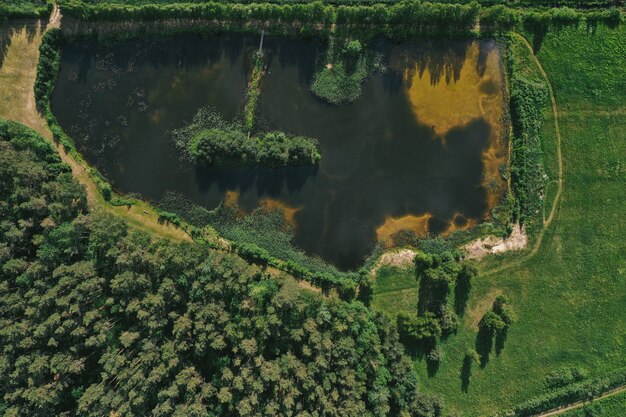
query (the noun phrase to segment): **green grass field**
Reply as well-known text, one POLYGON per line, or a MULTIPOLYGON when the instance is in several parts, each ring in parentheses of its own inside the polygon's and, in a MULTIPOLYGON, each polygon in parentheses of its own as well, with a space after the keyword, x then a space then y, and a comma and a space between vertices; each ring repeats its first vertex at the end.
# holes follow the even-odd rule
POLYGON ((626 416, 626 392, 621 393, 605 398, 583 406, 583 407, 572 410, 562 414, 558 417, 621 417, 626 416))
MULTIPOLYGON (((564 164, 564 186, 563 197, 555 219, 546 232, 541 247, 534 257, 502 272, 480 276, 473 281, 471 297, 459 332, 440 343, 445 355, 436 374, 429 378, 425 363, 415 359, 423 390, 441 395, 450 410, 465 416, 488 415, 545 392, 544 378, 550 372, 565 366, 577 366, 596 376, 626 365, 626 204, 626 43, 626 25, 617 29, 599 28, 592 34, 583 29, 564 29, 546 34, 537 55, 553 84, 559 110, 564 164), (519 319, 510 329, 502 351, 497 355, 493 350, 485 367, 474 366, 467 393, 461 389, 460 369, 466 349, 475 347, 478 321, 490 307, 497 294, 507 294, 519 319)), ((395 284, 389 270, 381 272, 382 278, 375 290, 373 306, 392 314, 396 310, 403 310, 417 302, 417 289, 391 292, 391 285, 404 285, 410 272, 394 271, 401 283, 395 284)), ((552 179, 556 173, 553 126, 547 111, 543 137, 547 171, 552 179)), ((484 261, 479 268, 484 271, 518 258, 521 254, 509 254, 484 261)), ((548 198, 553 198, 556 189, 547 188, 548 198)))

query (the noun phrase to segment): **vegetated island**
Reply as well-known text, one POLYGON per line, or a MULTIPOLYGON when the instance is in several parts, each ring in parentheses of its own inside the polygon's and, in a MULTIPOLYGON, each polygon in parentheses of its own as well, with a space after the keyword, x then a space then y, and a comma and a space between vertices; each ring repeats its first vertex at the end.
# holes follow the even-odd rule
POLYGON ((312 165, 318 162, 321 158, 316 139, 299 136, 292 136, 280 131, 274 131, 253 135, 246 131, 243 125, 235 121, 230 122, 225 120, 211 108, 201 108, 193 118, 191 123, 179 129, 174 130, 171 134, 176 146, 186 158, 197 164, 211 166, 252 166, 257 165, 273 167, 312 165))
POLYGON ((356 101, 361 94, 361 85, 369 75, 375 72, 384 72, 385 69, 381 63, 381 55, 366 51, 359 40, 352 40, 331 38, 325 59, 326 63, 316 72, 311 87, 311 92, 322 100, 334 105, 340 105, 356 101))

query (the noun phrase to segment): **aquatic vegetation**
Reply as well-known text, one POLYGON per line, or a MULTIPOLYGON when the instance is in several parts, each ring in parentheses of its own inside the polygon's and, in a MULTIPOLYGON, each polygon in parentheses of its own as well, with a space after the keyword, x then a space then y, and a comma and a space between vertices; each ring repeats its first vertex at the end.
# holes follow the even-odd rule
POLYGON ((203 108, 194 117, 192 123, 171 133, 176 145, 188 159, 198 164, 212 166, 234 166, 261 165, 274 167, 281 166, 297 166, 317 163, 321 159, 316 140, 300 136, 289 136, 283 132, 275 131, 250 136, 239 123, 226 121, 212 109, 203 108))
POLYGON ((372 52, 364 50, 360 41, 356 40, 347 41, 331 38, 324 65, 319 68, 314 77, 310 90, 318 97, 331 104, 338 105, 353 102, 361 95, 361 84, 375 71, 384 69, 380 63, 380 56, 372 52), (345 46, 335 47, 336 42, 344 42, 345 46))
POLYGON ((251 76, 246 94, 246 102, 244 111, 244 115, 246 127, 249 133, 254 127, 254 121, 258 100, 261 92, 260 89, 260 83, 264 73, 263 68, 264 61, 263 60, 263 56, 261 52, 254 52, 254 62, 251 76))

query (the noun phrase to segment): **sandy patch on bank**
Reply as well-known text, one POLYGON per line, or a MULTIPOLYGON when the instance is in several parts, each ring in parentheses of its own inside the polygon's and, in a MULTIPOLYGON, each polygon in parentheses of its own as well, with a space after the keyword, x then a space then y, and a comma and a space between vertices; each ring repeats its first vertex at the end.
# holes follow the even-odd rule
POLYGON ((382 266, 391 266, 401 268, 412 266, 414 259, 416 255, 416 251, 412 249, 400 249, 396 250, 383 253, 371 271, 371 275, 375 275, 382 266))
POLYGON ((506 238, 499 238, 494 236, 490 236, 473 241, 463 247, 466 252, 466 258, 479 260, 488 254, 494 254, 517 250, 521 250, 527 247, 528 243, 528 237, 524 228, 517 223, 513 228, 511 235, 506 238))

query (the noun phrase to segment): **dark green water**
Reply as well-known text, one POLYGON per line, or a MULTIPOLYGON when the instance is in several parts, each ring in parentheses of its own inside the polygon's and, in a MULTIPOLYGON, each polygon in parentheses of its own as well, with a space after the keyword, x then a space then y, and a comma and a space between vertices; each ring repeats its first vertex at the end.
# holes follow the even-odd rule
MULTIPOLYGON (((480 117, 463 126, 449 130, 443 141, 435 136, 432 126, 420 124, 408 103, 403 65, 414 67, 417 59, 433 70, 456 72, 463 61, 468 41, 425 46, 421 43, 398 45, 384 43, 378 46, 388 64, 388 70, 369 79, 363 86, 363 94, 357 102, 339 107, 324 104, 308 91, 318 57, 323 56, 324 46, 318 41, 268 38, 265 42, 269 70, 263 80, 259 111, 261 126, 318 138, 323 158, 318 167, 274 169, 202 169, 181 161, 166 132, 184 125, 202 106, 212 106, 227 119, 241 116, 247 78, 250 70, 249 51, 258 46, 258 36, 222 35, 209 38, 189 35, 161 39, 136 40, 108 47, 94 42, 72 42, 64 47, 60 74, 52 103, 55 115, 89 162, 98 167, 117 189, 159 200, 166 191, 175 191, 211 209, 219 204, 227 191, 237 191, 239 206, 249 211, 267 197, 299 209, 295 215, 295 243, 309 254, 318 255, 344 269, 357 268, 376 242, 376 229, 390 217, 431 214, 430 232, 441 232, 456 213, 478 220, 486 213, 486 191, 481 184, 483 165, 480 155, 487 145, 491 126, 480 117)), ((492 42, 480 41, 481 53, 496 48, 492 42)))

